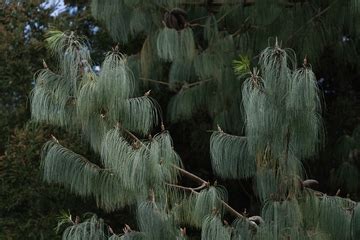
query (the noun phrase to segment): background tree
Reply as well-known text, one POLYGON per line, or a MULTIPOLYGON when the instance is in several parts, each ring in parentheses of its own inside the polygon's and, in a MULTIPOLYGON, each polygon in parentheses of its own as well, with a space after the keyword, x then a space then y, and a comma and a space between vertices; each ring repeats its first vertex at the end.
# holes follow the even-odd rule
MULTIPOLYGON (((109 45, 111 40, 103 29, 98 29, 95 35, 92 29, 96 26, 95 21, 82 5, 69 6, 57 17, 52 17, 53 8, 44 9, 40 1, 25 1, 20 4, 5 2, 0 3, 0 47, 1 51, 0 62, 0 87, 3 93, 0 98, 0 120, 1 124, 0 147, 0 239, 57 239, 62 237, 54 231, 60 212, 70 210, 74 215, 89 211, 96 212, 95 203, 90 201, 85 202, 80 198, 70 194, 57 186, 50 186, 43 182, 39 167, 40 163, 39 155, 42 145, 49 137, 51 133, 61 137, 65 141, 71 144, 83 152, 87 151, 81 141, 72 134, 65 133, 57 128, 50 126, 40 126, 32 124, 26 124, 30 119, 29 94, 34 84, 34 74, 43 64, 43 59, 51 66, 52 62, 45 50, 44 33, 52 26, 61 29, 72 29, 91 37, 92 49, 94 60, 103 57, 103 51, 101 47, 109 45), (74 9, 78 9, 75 15, 74 9)), ((107 219, 115 219, 123 224, 125 211, 114 213, 107 219)), ((98 213, 104 217, 104 212, 98 213)))
POLYGON ((22 5, 11 4, 7 5, 1 3, 0 12, 0 38, 1 42, 0 47, 1 54, 0 61, 0 74, 1 82, 0 86, 3 93, 0 99, 1 114, 0 118, 1 124, 0 152, 3 153, 7 144, 12 129, 21 126, 21 124, 28 120, 30 114, 27 105, 28 97, 28 93, 32 86, 32 77, 34 72, 41 66, 41 62, 44 57, 45 53, 42 41, 43 30, 38 28, 47 24, 44 23, 49 20, 49 12, 45 10, 37 13, 36 3, 30 2, 22 5))
MULTIPOLYGON (((1 186, 0 197, 1 219, 0 224, 1 228, 0 239, 20 239, 25 236, 28 239, 44 239, 48 238, 57 239, 58 237, 54 229, 57 223, 60 212, 70 210, 75 213, 80 209, 80 212, 87 211, 87 207, 80 198, 75 197, 58 187, 54 186, 50 187, 43 183, 41 173, 39 170, 39 156, 41 147, 46 139, 54 132, 53 128, 46 127, 40 128, 30 125, 25 128, 15 131, 12 136, 5 155, 1 156, 0 166, 1 186)), ((71 137, 63 135, 67 140, 71 137)))

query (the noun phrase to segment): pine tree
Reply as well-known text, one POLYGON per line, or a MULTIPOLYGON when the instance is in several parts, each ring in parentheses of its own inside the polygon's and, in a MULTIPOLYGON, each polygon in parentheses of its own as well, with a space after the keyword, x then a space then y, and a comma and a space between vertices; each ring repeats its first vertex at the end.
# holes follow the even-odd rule
POLYGON ((119 53, 117 47, 107 54, 99 74, 93 73, 89 52, 84 40, 73 35, 54 31, 49 33, 47 40, 49 48, 58 60, 59 68, 55 73, 47 67, 38 73, 35 87, 32 93, 32 115, 34 120, 61 126, 75 131, 81 130, 95 153, 99 154, 100 160, 97 164, 63 146, 55 136, 44 145, 42 152, 42 165, 45 182, 62 184, 81 196, 90 196, 95 198, 99 207, 112 211, 128 205, 137 205, 138 232, 126 226, 122 236, 115 235, 109 226, 95 216, 81 222, 70 218, 71 226, 64 231, 63 239, 186 239, 185 232, 180 226, 194 226, 202 229, 202 239, 357 239, 359 232, 357 221, 359 212, 356 202, 312 190, 309 185, 316 180, 304 180, 302 160, 316 153, 321 142, 322 128, 320 113, 321 108, 315 77, 306 59, 299 69, 296 64, 294 53, 290 50, 281 48, 276 41, 275 47, 267 47, 259 56, 259 69, 255 68, 244 82, 242 89, 242 99, 246 121, 245 136, 235 136, 224 133, 220 127, 212 134, 210 146, 212 165, 215 173, 223 178, 243 178, 254 177, 258 196, 262 203, 261 216, 246 216, 232 209, 227 203, 227 193, 224 187, 204 180, 185 170, 178 155, 173 149, 171 137, 163 124, 160 109, 148 91, 142 96, 136 96, 136 81, 129 67, 129 59, 119 53), (179 174, 198 182, 199 187, 186 187, 179 184, 179 174), (233 225, 222 224, 225 211, 236 216, 233 225), (162 130, 153 136, 149 135, 158 124, 162 130))
MULTIPOLYGON (((310 189, 317 180, 307 179, 303 167, 304 160, 317 154, 324 140, 319 92, 309 59, 316 63, 322 50, 344 34, 343 29, 356 34, 354 23, 357 18, 357 1, 325 1, 303 2, 247 1, 241 4, 225 0, 222 4, 208 6, 200 1, 131 1, 100 1, 92 0, 93 14, 105 23, 114 38, 125 43, 141 32, 146 35, 140 56, 123 56, 117 47, 107 54, 99 73, 94 72, 86 40, 73 34, 51 31, 47 39, 48 47, 58 62, 58 69, 52 72, 47 65, 37 75, 36 84, 31 97, 32 117, 35 121, 49 123, 82 133, 100 160, 94 163, 67 148, 55 137, 44 145, 42 153, 42 165, 45 182, 62 184, 81 196, 95 198, 99 207, 111 211, 130 205, 136 206, 137 231, 126 225, 123 234, 116 234, 102 219, 92 216, 83 221, 69 216, 59 223, 69 224, 62 237, 67 239, 186 239, 186 225, 201 229, 201 239, 359 239, 360 210, 357 203, 347 198, 329 195, 310 189), (256 191, 262 205, 260 216, 251 216, 237 211, 227 204, 227 193, 224 187, 201 178, 185 170, 180 158, 174 150, 170 134, 164 125, 162 111, 149 90, 141 96, 139 85, 144 86, 144 82, 158 82, 166 70, 164 62, 170 62, 168 82, 160 82, 179 92, 170 102, 167 113, 171 122, 191 118, 198 109, 205 107, 218 127, 210 139, 211 162, 215 174, 224 179, 236 179, 253 178, 256 191), (266 47, 257 58, 249 59, 263 48, 272 35, 286 40, 284 44, 294 47, 302 56, 308 54, 299 68, 293 50, 281 48, 281 43, 274 39, 275 44, 266 47), (180 176, 193 180, 199 186, 189 187, 181 185, 180 176), (286 28, 298 29, 292 35, 279 30, 279 22, 286 28), (233 61, 240 52, 243 56, 233 69, 233 61), (229 213, 235 219, 230 225, 224 218, 229 213), (329 11, 336 11, 337 19, 330 17, 329 11), (345 12, 350 9, 355 12, 350 15, 345 12), (328 25, 331 30, 324 36, 328 25), (226 132, 238 133, 237 137, 226 132), (178 8, 186 6, 188 11, 178 8)), ((340 43, 350 47, 349 42, 340 43)))
POLYGON ((173 122, 189 119, 198 111, 206 111, 212 118, 215 126, 220 123, 224 130, 240 134, 242 133, 244 119, 240 117, 241 96, 235 91, 241 87, 241 81, 236 81, 236 77, 232 69, 233 60, 240 55, 255 63, 257 54, 268 45, 269 39, 274 41, 276 37, 287 47, 294 49, 301 60, 305 55, 314 66, 318 65, 324 52, 334 52, 335 58, 357 67, 359 54, 357 48, 358 43, 359 4, 357 0, 314 0, 310 1, 294 0, 216 0, 212 1, 198 0, 118 0, 91 0, 91 7, 94 17, 102 21, 115 41, 125 44, 139 37, 146 37, 140 53, 140 75, 143 81, 154 83, 164 79, 169 79, 160 83, 168 85, 170 89, 177 92, 168 106, 168 117, 173 122), (165 61, 171 64, 169 70, 165 61))

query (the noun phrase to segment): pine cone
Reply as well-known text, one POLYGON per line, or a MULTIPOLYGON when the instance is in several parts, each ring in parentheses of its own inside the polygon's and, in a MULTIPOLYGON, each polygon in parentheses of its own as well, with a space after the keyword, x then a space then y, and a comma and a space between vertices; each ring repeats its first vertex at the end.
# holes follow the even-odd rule
POLYGON ((184 29, 187 25, 186 16, 187 18, 187 13, 183 9, 177 8, 175 8, 170 11, 166 12, 164 15, 164 19, 163 19, 166 26, 166 27, 171 28, 178 30, 180 30, 184 29))

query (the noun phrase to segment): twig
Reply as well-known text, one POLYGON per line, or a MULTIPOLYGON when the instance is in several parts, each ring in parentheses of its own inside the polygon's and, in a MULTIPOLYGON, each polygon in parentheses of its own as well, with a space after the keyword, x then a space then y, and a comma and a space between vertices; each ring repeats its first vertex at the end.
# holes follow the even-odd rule
POLYGON ((168 185, 168 186, 177 188, 185 190, 190 191, 197 194, 199 192, 196 192, 208 186, 208 184, 205 184, 205 183, 200 186, 195 188, 189 187, 187 187, 179 185, 168 183, 165 184, 168 185))
POLYGON ((235 7, 233 7, 227 12, 217 19, 217 23, 218 23, 222 20, 229 14, 233 11, 237 9, 240 5, 240 4, 235 7))
POLYGON ((164 82, 157 80, 145 78, 140 77, 139 79, 144 80, 142 81, 147 81, 155 83, 162 84, 168 86, 170 86, 170 84, 166 82, 164 82))
POLYGON ((200 27, 204 27, 206 26, 198 23, 191 23, 193 24, 189 23, 188 26, 193 27, 199 26, 200 27))
MULTIPOLYGON (((176 166, 177 165, 172 165, 175 169, 179 170, 182 174, 202 184, 204 184, 208 185, 209 183, 201 178, 183 169, 176 166)), ((246 221, 250 221, 246 217, 238 212, 229 205, 224 201, 220 199, 220 201, 227 210, 236 217, 238 218, 245 219, 246 221)), ((191 191, 192 192, 197 192, 192 188, 190 188, 181 186, 182 189, 191 191)), ((178 186, 177 184, 176 186, 178 186)), ((252 226, 251 224, 250 226, 252 226)))
POLYGON ((247 21, 251 18, 249 17, 247 17, 244 21, 244 22, 240 27, 240 28, 230 35, 235 36, 238 34, 243 30, 246 25, 247 21))
POLYGON ((125 132, 137 142, 138 142, 148 150, 149 150, 147 146, 138 138, 128 130, 126 128, 122 127, 120 123, 118 122, 115 127, 119 129, 121 128, 124 132, 125 132))
MULTIPOLYGON (((195 190, 199 190, 203 188, 209 184, 206 182, 200 186, 196 188, 186 187, 178 185, 172 184, 167 183, 166 185, 177 188, 189 191, 193 192, 191 193, 200 194, 195 190)), ((247 219, 246 217, 238 212, 225 202, 222 200, 220 200, 221 202, 227 210, 235 216, 239 218, 243 218, 247 219)))
POLYGON ((197 22, 195 21, 201 20, 209 17, 207 15, 205 16, 193 19, 190 21, 188 22, 190 23, 197 22))
POLYGON ((184 169, 177 166, 173 164, 172 163, 172 167, 173 167, 184 175, 188 177, 201 184, 208 184, 208 182, 197 176, 189 172, 184 169))
POLYGON ((246 217, 238 212, 225 202, 221 200, 221 202, 228 211, 238 218, 246 219, 248 221, 247 217, 246 217))
POLYGON ((234 135, 224 132, 218 124, 217 126, 217 130, 207 130, 207 132, 219 132, 224 135, 231 136, 229 137, 234 137, 244 140, 248 139, 247 138, 246 136, 242 136, 234 135))
POLYGON ((296 35, 303 30, 304 27, 305 29, 305 26, 311 23, 311 22, 325 13, 338 1, 336 0, 333 1, 333 2, 321 11, 319 12, 311 18, 303 25, 296 31, 291 35, 289 37, 286 41, 287 44, 295 35, 296 35))
POLYGON ((213 79, 205 79, 207 80, 203 80, 188 84, 187 87, 190 87, 198 85, 204 83, 211 81, 213 79))
POLYGON ((178 188, 184 190, 190 191, 195 193, 199 193, 197 192, 192 188, 190 187, 187 187, 179 185, 174 184, 166 183, 166 185, 171 187, 178 188))

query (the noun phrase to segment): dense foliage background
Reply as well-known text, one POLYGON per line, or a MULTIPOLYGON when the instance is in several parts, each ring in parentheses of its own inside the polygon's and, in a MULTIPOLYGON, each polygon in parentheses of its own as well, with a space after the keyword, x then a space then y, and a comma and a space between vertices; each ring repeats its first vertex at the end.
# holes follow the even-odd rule
MULTIPOLYGON (((60 236, 55 233, 54 228, 61 211, 69 211, 78 216, 88 211, 97 212, 95 205, 91 199, 81 199, 56 186, 48 186, 41 181, 39 153, 42 145, 54 133, 66 141, 67 145, 84 153, 88 150, 82 143, 81 138, 50 126, 41 127, 29 122, 29 104, 28 97, 33 85, 33 74, 42 67, 43 58, 50 67, 53 63, 45 50, 44 33, 51 28, 76 31, 80 35, 86 35, 90 42, 93 60, 97 63, 103 61, 104 53, 119 43, 113 41, 102 24, 91 17, 88 1, 66 1, 67 10, 55 18, 50 15, 53 10, 40 8, 40 1, 27 1, 21 4, 11 3, 0 6, 0 88, 2 93, 0 100, 0 173, 1 178, 0 199, 0 239, 53 239, 60 236)), ((340 189, 340 196, 349 196, 356 201, 360 199, 360 189, 357 183, 360 179, 359 169, 360 165, 358 150, 359 132, 356 128, 360 122, 360 93, 359 74, 356 53, 352 62, 347 61, 348 57, 340 56, 332 47, 321 52, 315 72, 324 97, 323 100, 326 136, 325 146, 318 157, 309 161, 305 167, 310 178, 315 178, 320 182, 319 189, 324 192, 334 194, 340 189)), ((191 120, 179 122, 170 126, 175 148, 182 158, 187 168, 206 179, 214 179, 209 160, 208 145, 212 121, 206 112, 198 112, 191 120)), ((221 183, 229 189, 230 204, 241 211, 248 209, 256 213, 258 206, 249 181, 227 181, 221 183)), ((132 222, 131 214, 127 214, 128 210, 110 215, 101 212, 97 213, 120 230, 123 224, 132 222)), ((167 86, 151 85, 154 95, 165 110, 172 93, 167 86)), ((140 36, 129 44, 120 45, 121 51, 128 54, 138 52, 142 45, 144 38, 140 36)))

